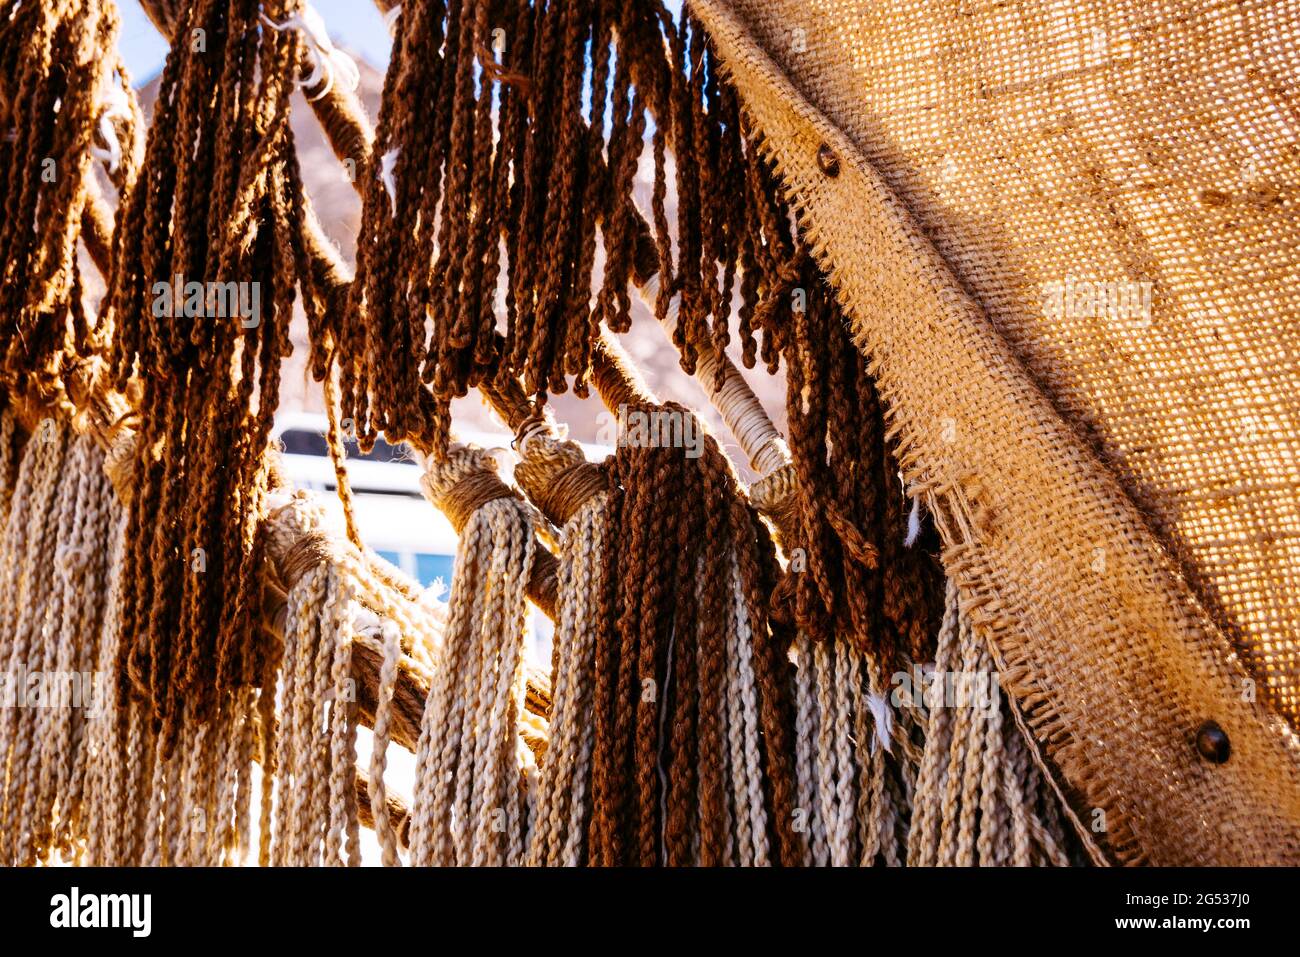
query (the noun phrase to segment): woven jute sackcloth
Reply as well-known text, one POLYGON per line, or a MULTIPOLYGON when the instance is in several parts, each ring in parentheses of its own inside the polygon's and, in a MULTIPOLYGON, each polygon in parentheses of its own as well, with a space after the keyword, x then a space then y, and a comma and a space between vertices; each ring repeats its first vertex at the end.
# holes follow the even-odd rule
POLYGON ((1261 0, 1224 4, 1122 0, 917 2, 913 0, 694 0, 691 7, 709 30, 869 357, 889 407, 907 483, 929 504, 948 547, 945 560, 1039 747, 1099 860, 1164 864, 1297 864, 1300 856, 1300 410, 1300 252, 1294 110, 1300 7, 1261 0), (1232 745, 1226 763, 1209 762, 1196 748, 1197 730, 1214 720, 1232 745))

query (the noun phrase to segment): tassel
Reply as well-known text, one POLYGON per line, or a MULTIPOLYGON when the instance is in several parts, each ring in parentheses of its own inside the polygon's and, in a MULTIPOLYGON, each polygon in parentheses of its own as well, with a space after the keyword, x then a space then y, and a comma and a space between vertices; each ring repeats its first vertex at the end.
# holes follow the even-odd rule
POLYGON ((587 830, 588 864, 691 865, 799 863, 805 852, 795 828, 793 748, 790 742, 791 668, 782 648, 768 634, 765 597, 774 573, 774 554, 765 529, 746 504, 726 458, 690 413, 678 406, 631 404, 625 412, 649 422, 681 420, 684 434, 701 435, 700 455, 692 458, 680 449, 628 441, 608 463, 599 605, 595 619, 591 809, 587 830))
POLYGON ((553 703, 550 745, 540 771, 535 823, 529 837, 527 863, 533 866, 577 866, 583 862, 591 786, 592 746, 591 706, 594 681, 596 629, 601 611, 608 483, 600 470, 586 462, 578 445, 535 432, 527 423, 517 444, 524 460, 515 469, 516 480, 548 518, 563 527, 559 540, 558 612, 553 641, 553 703))
POLYGON ((345 863, 359 863, 358 813, 355 800, 355 694, 350 691, 352 623, 356 615, 351 588, 335 567, 322 563, 304 575, 289 593, 284 642, 274 778, 277 799, 272 824, 271 860, 278 866, 301 866, 345 863))
MULTIPOLYGON (((883 653, 871 636, 891 633, 895 624, 883 614, 884 583, 907 571, 882 564, 877 570, 810 557, 809 537, 827 526, 806 493, 802 474, 813 474, 809 459, 824 440, 794 424, 795 434, 800 437, 795 463, 777 468, 751 487, 752 500, 776 525, 791 565, 772 597, 775 614, 796 619, 793 654, 796 662, 794 708, 796 785, 800 831, 808 841, 808 863, 820 866, 900 865, 905 857, 910 786, 919 756, 912 741, 916 728, 907 714, 895 715, 887 690, 882 662, 905 661, 883 653), (840 588, 860 588, 867 600, 857 611, 843 601, 820 606, 821 596, 840 588), (843 629, 827 614, 834 607, 843 629), (796 607, 792 616, 784 606, 788 600, 796 607)), ((856 509, 872 505, 876 495, 856 486, 850 503, 856 509)), ((860 448, 857 453, 868 465, 880 452, 860 448)), ((883 552, 887 530, 873 528, 883 552)), ((791 415, 811 418, 812 409, 791 415)), ((874 470, 860 465, 856 468, 870 475, 874 470)))
MULTIPOLYGON (((560 528, 559 610, 555 639, 551 744, 541 770, 536 821, 529 844, 529 864, 573 866, 585 863, 691 863, 764 865, 800 856, 790 817, 777 817, 767 776, 770 768, 782 769, 782 740, 789 741, 774 683, 784 681, 762 615, 754 603, 765 545, 715 444, 703 442, 703 466, 676 449, 619 450, 628 463, 588 464, 576 443, 558 439, 547 417, 528 417, 518 425, 516 479, 542 512, 560 528), (632 517, 640 502, 693 501, 687 493, 672 493, 676 473, 700 471, 723 494, 723 532, 707 551, 655 516, 632 517), (676 589, 667 617, 636 594, 640 586, 676 589), (681 713, 694 711, 695 741, 673 739, 681 713), (690 762, 672 752, 685 746, 698 755, 699 778, 683 774, 690 762), (637 458, 663 467, 656 483, 632 464, 637 458), (610 780, 611 768, 636 770, 625 784, 610 780), (675 807, 697 806, 692 818, 673 820, 675 807), (649 527, 659 528, 663 543, 632 530, 649 527), (702 566, 690 579, 674 578, 693 564, 702 566), (610 798, 624 788, 626 796, 611 807, 610 798), (723 624, 711 637, 706 620, 723 624), (699 748, 712 752, 709 767, 699 748), (715 648, 712 661, 700 648, 715 648)), ((687 415, 677 407, 656 407, 654 414, 687 415)), ((792 786, 781 797, 793 804, 792 786)), ((602 396, 612 384, 601 382, 602 396)))
POLYGON ((441 462, 429 462, 421 482, 428 498, 447 513, 460 535, 444 640, 436 664, 424 713, 416 761, 416 785, 411 832, 411 858, 413 865, 522 865, 527 831, 534 799, 536 768, 523 736, 524 688, 524 646, 527 611, 525 588, 535 555, 535 514, 497 478, 495 459, 480 449, 458 449, 441 462))
POLYGON ((443 633, 445 609, 396 570, 345 542, 323 534, 324 514, 308 495, 300 494, 277 497, 266 529, 267 547, 287 585, 279 693, 263 727, 272 735, 263 745, 272 746, 263 762, 263 797, 264 854, 270 863, 288 866, 361 864, 359 825, 364 818, 375 825, 385 866, 398 866, 405 822, 392 820, 389 793, 384 777, 387 748, 398 712, 415 703, 397 700, 402 673, 413 673, 426 687, 443 633), (362 707, 374 710, 370 769, 361 776, 364 809, 358 804, 357 729, 362 707), (373 700, 360 700, 355 659, 364 651, 378 661, 373 700))

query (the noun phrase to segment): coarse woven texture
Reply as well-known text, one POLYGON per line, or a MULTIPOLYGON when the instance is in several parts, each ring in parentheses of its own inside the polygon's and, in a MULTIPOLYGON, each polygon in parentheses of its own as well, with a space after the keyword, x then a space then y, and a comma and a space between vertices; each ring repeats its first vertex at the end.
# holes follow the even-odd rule
POLYGON ((936 516, 971 622, 990 639, 1005 681, 1084 825, 1099 857, 1129 863, 1294 863, 1300 859, 1300 748, 1296 736, 1300 549, 1299 392, 1292 314, 1299 298, 1295 220, 1285 188, 1296 162, 1285 90, 1295 75, 1296 8, 1266 3, 1173 5, 1152 2, 852 3, 829 0, 696 0, 690 6, 708 29, 853 323, 888 406, 906 480, 936 516), (1215 719, 1233 742, 1230 762, 1212 766, 1194 748, 1196 730, 1215 719), (1104 293, 1102 317, 1088 300, 1104 293))

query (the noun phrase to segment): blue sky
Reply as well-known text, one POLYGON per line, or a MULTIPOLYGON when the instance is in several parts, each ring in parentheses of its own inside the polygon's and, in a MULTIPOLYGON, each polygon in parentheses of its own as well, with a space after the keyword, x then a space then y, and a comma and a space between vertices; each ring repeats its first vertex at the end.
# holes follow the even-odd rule
MULTIPOLYGON (((312 0, 313 5, 323 18, 334 40, 362 54, 372 65, 381 70, 387 66, 391 41, 377 8, 370 0, 312 0)), ((161 71, 167 52, 167 45, 144 13, 137 0, 119 0, 122 22, 119 44, 134 81, 138 86, 161 71)), ((675 14, 680 10, 681 0, 667 0, 667 6, 675 14)))
MULTIPOLYGON (((313 5, 322 16, 336 42, 343 40, 346 46, 361 53, 369 62, 382 70, 387 65, 390 46, 390 38, 376 6, 367 0, 313 0, 313 5)), ((119 45, 135 83, 142 84, 160 71, 164 63, 168 47, 141 8, 137 0, 118 0, 122 21, 119 45)))

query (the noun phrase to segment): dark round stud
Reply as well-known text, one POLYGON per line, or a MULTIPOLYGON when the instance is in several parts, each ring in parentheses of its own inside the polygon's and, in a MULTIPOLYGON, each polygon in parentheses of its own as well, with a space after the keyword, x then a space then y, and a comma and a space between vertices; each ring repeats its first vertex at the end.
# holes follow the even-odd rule
POLYGON ((822 172, 829 177, 834 177, 838 176, 840 169, 840 162, 838 157, 832 149, 824 143, 819 149, 817 155, 817 162, 822 172))
POLYGON ((1231 751, 1230 740, 1218 723, 1212 720, 1207 720, 1200 727, 1196 736, 1196 747, 1202 757, 1215 764, 1222 764, 1228 761, 1231 751))

